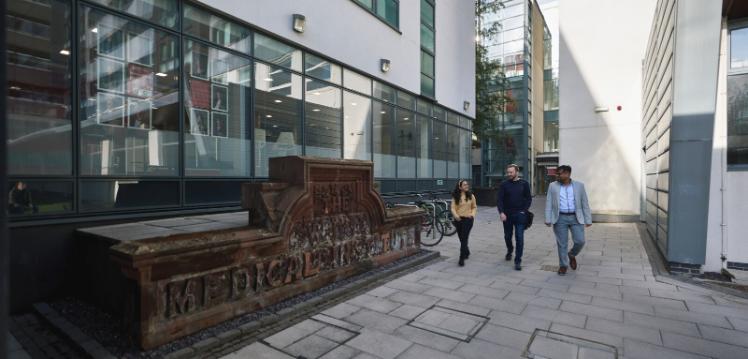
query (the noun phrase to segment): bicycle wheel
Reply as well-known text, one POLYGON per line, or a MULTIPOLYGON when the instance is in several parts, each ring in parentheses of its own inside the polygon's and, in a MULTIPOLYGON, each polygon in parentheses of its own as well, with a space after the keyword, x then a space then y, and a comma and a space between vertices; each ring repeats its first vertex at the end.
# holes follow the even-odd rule
POLYGON ((439 221, 434 221, 432 216, 429 214, 425 214, 422 216, 421 229, 421 244, 425 246, 432 246, 436 245, 440 242, 443 237, 443 224, 439 221))
POLYGON ((443 227, 444 235, 449 236, 454 235, 457 231, 457 229, 453 222, 454 220, 451 210, 444 210, 439 213, 437 217, 438 221, 442 223, 443 227))

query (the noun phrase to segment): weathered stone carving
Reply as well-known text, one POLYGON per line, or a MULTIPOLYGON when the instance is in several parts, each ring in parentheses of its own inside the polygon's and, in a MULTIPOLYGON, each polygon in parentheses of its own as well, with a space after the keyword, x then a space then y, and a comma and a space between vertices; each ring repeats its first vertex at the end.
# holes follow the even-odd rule
POLYGON ((243 205, 249 212, 249 227, 244 227, 131 241, 122 241, 111 247, 112 258, 125 276, 126 287, 136 291, 121 298, 124 318, 126 328, 132 328, 131 334, 143 348, 148 349, 239 315, 251 312, 274 303, 417 252, 419 244, 419 210, 407 208, 386 211, 373 186, 371 162, 336 160, 299 157, 287 157, 270 159, 270 182, 245 184, 243 188, 243 205))

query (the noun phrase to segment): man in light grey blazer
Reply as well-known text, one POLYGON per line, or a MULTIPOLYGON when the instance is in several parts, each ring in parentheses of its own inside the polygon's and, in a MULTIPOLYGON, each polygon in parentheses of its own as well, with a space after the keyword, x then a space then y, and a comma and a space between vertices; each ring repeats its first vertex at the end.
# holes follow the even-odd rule
POLYGON ((585 227, 592 226, 592 218, 586 190, 582 182, 571 180, 571 167, 567 165, 558 166, 558 181, 551 183, 548 190, 545 209, 545 222, 548 227, 552 226, 556 238, 560 265, 558 271, 558 275, 565 275, 569 266, 575 271, 577 267, 576 257, 585 244, 585 227), (572 232, 573 248, 567 252, 569 230, 572 232))

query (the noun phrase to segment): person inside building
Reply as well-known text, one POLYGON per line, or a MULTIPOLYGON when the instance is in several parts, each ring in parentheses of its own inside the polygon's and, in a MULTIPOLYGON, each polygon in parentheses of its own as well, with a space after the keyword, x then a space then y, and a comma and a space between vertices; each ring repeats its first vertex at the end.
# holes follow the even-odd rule
POLYGON ((36 208, 33 203, 30 192, 24 182, 18 181, 13 187, 9 193, 8 201, 8 212, 11 214, 22 214, 29 210, 35 213, 36 212, 36 208))

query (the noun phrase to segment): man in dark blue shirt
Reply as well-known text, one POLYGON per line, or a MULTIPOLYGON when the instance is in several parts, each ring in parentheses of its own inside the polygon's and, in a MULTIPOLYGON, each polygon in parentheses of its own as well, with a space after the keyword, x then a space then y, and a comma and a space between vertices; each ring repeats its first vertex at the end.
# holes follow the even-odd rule
POLYGON ((504 235, 507 251, 505 258, 508 261, 512 259, 512 253, 515 248, 512 243, 512 237, 514 232, 516 245, 515 260, 515 270, 521 270, 521 261, 523 252, 524 236, 524 232, 528 218, 527 214, 532 202, 532 198, 529 183, 523 180, 518 177, 519 167, 515 164, 511 164, 507 166, 507 180, 501 183, 498 193, 497 206, 504 230, 504 235))

